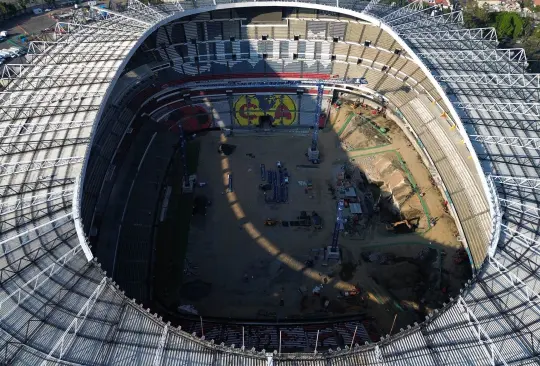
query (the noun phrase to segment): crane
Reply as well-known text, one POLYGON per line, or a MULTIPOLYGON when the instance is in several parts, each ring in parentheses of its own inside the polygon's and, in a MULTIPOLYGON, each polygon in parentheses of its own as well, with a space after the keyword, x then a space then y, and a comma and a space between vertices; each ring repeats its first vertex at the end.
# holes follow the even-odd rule
POLYGON ((187 168, 186 147, 186 140, 184 134, 183 128, 180 121, 178 124, 179 132, 179 144, 181 152, 181 156, 183 167, 183 188, 182 193, 189 193, 193 191, 192 183, 190 180, 189 173, 187 168))
POLYGON ((324 93, 324 84, 320 79, 317 84, 316 112, 314 117, 314 121, 312 137, 311 145, 309 149, 307 154, 309 160, 315 164, 319 162, 318 137, 320 116, 322 107, 322 101, 324 93))
POLYGON ((332 236, 332 242, 331 246, 327 248, 327 259, 340 259, 340 252, 338 246, 339 237, 340 233, 344 228, 343 221, 344 200, 340 199, 337 205, 337 212, 335 224, 332 236))
MULTIPOLYGON (((330 80, 319 79, 317 81, 317 89, 316 110, 314 118, 314 122, 313 129, 311 145, 308 149, 307 155, 309 160, 314 164, 318 164, 319 162, 318 135, 319 131, 321 113, 322 109, 322 104, 324 93, 324 86, 330 80)), ((367 80, 364 78, 339 79, 333 78, 335 79, 330 79, 333 83, 358 84, 362 85, 367 84, 367 80)))

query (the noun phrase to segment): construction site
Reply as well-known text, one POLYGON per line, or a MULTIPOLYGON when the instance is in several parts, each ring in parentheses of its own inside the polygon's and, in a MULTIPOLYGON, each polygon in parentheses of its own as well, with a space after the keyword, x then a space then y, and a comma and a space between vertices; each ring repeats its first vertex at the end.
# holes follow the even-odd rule
POLYGON ((470 265, 459 240, 455 222, 448 212, 448 204, 414 146, 399 126, 387 116, 385 107, 364 104, 363 100, 350 96, 339 100, 330 107, 327 127, 319 133, 320 160, 315 165, 306 158, 310 134, 291 134, 284 131, 271 134, 239 133, 228 136, 215 131, 199 137, 200 146, 194 207, 183 273, 183 285, 179 290, 180 308, 203 316, 265 320, 329 318, 335 316, 357 315, 372 322, 383 333, 423 319, 428 312, 439 307, 460 288, 470 276, 470 265))

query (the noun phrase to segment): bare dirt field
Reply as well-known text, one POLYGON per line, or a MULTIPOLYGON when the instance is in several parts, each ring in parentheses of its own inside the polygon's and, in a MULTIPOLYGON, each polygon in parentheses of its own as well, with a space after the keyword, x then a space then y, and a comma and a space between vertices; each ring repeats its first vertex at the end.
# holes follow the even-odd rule
POLYGON ((426 310, 439 307, 449 296, 456 293, 469 275, 467 263, 454 264, 453 254, 460 248, 453 219, 444 211, 444 201, 416 151, 397 125, 381 116, 373 116, 370 109, 359 111, 371 120, 350 116, 354 108, 344 105, 338 110, 333 109, 330 115, 331 127, 320 134, 321 165, 311 165, 304 156, 311 139, 305 136, 278 135, 261 137, 254 134, 226 138, 218 133, 211 133, 199 139, 201 144, 197 176, 207 185, 197 189, 195 196, 203 195, 213 202, 204 214, 198 213, 192 217, 186 261, 190 271, 184 271, 183 285, 179 291, 182 304, 192 304, 202 316, 260 319, 324 317, 355 314, 373 317, 382 333, 389 333, 395 318, 395 329, 422 319, 426 310), (376 202, 360 215, 350 216, 340 237, 341 260, 326 260, 323 249, 331 244, 336 214, 337 172, 345 166, 347 184, 353 184, 362 202, 376 202), (262 190, 261 163, 268 170, 277 170, 276 161, 281 162, 289 172, 288 203, 268 203, 262 190), (314 210, 322 219, 322 229, 312 226, 282 226, 281 221, 296 221, 302 210, 311 215, 314 210), (402 219, 414 220, 416 231, 399 235, 389 224, 402 219), (235 145, 235 151, 227 156, 217 153, 220 143, 235 145), (277 220, 276 226, 264 226, 266 219, 277 220), (228 191, 228 174, 232 174, 232 192, 228 191), (312 293, 316 286, 322 287, 318 295, 312 293), (391 199, 382 199, 381 192, 391 199), (380 208, 371 213, 375 205, 380 208))

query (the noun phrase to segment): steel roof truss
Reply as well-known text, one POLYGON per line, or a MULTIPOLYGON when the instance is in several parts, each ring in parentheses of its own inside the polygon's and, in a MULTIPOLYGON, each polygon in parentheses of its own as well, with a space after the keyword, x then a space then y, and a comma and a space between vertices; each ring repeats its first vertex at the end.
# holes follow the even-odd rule
POLYGON ((429 17, 425 17, 425 19, 411 21, 399 25, 396 28, 397 33, 401 35, 407 30, 412 29, 422 28, 426 28, 434 26, 440 27, 442 25, 463 24, 463 16, 461 11, 456 11, 450 13, 429 17))
POLYGON ((540 138, 533 138, 505 136, 498 136, 476 135, 469 135, 469 138, 473 141, 489 144, 496 144, 508 146, 512 146, 521 148, 525 149, 540 150, 540 138))
POLYGON ((538 300, 540 299, 540 295, 534 291, 510 270, 501 263, 491 256, 488 256, 488 260, 489 264, 493 266, 501 275, 516 291, 524 300, 528 302, 533 304, 538 305, 538 300))
POLYGON ((49 104, 50 103, 56 103, 64 101, 75 101, 87 98, 99 98, 103 96, 104 92, 87 91, 67 92, 58 92, 54 93, 48 90, 43 91, 18 91, 0 92, 0 102, 2 103, 2 107, 25 106, 43 103, 49 104))
POLYGON ((412 32, 403 34, 404 39, 424 40, 426 41, 443 42, 451 40, 462 41, 477 40, 481 40, 498 42, 496 32, 494 28, 491 27, 487 28, 459 29, 453 30, 453 29, 425 32, 412 32))
POLYGON ((514 100, 530 102, 535 102, 538 100, 539 90, 519 88, 515 87, 514 88, 508 87, 509 88, 501 87, 487 87, 480 85, 475 85, 471 86, 467 85, 457 85, 447 84, 445 91, 449 94, 471 96, 478 96, 494 98, 511 101, 514 100))
POLYGON ((436 75, 434 76, 436 80, 445 82, 466 83, 470 83, 489 86, 497 87, 501 86, 511 88, 515 87, 522 88, 529 88, 536 89, 540 88, 540 74, 515 74, 505 73, 501 74, 491 73, 486 74, 473 74, 451 75, 436 75))
POLYGON ((15 195, 19 195, 28 192, 32 192, 40 190, 48 189, 61 186, 68 186, 74 184, 76 178, 64 178, 62 179, 40 180, 33 182, 18 184, 12 184, 8 185, 0 186, 0 197, 5 197, 15 195))
POLYGON ((107 277, 104 276, 94 290, 74 317, 62 335, 49 352, 47 358, 40 365, 44 366, 48 365, 50 360, 61 360, 70 347, 75 338, 77 333, 84 324, 84 322, 91 311, 95 303, 107 284, 107 277))
POLYGON ((524 215, 530 216, 535 218, 540 219, 540 207, 529 206, 518 201, 509 200, 505 199, 499 198, 499 202, 501 206, 517 211, 524 215))
POLYGON ((509 236, 510 240, 515 239, 515 243, 516 243, 525 248, 534 252, 538 255, 540 255, 540 242, 532 239, 522 234, 516 230, 511 228, 504 224, 501 224, 502 232, 509 236))
POLYGON ((393 28, 399 28, 399 25, 408 23, 414 20, 421 20, 426 18, 427 12, 439 9, 439 5, 435 5, 430 7, 424 8, 414 12, 410 12, 410 13, 397 18, 391 20, 387 20, 386 23, 390 25, 393 28))
POLYGON ((495 183, 497 183, 505 185, 523 187, 527 188, 536 189, 540 188, 540 179, 521 177, 505 176, 495 175, 491 175, 495 183))
POLYGON ((0 215, 4 215, 15 211, 24 209, 28 207, 35 206, 45 203, 60 199, 64 197, 73 195, 73 189, 67 189, 61 190, 48 192, 41 194, 17 199, 17 200, 5 202, 0 202, 0 215))
POLYGON ((76 234, 76 232, 74 228, 70 230, 56 236, 51 240, 41 244, 43 245, 14 261, 9 262, 8 266, 0 269, 0 282, 4 283, 17 274, 27 266, 30 265, 43 255, 49 253, 49 250, 55 247, 59 244, 65 241, 76 234))
POLYGON ((525 51, 521 48, 516 48, 512 49, 504 49, 482 50, 451 50, 418 53, 418 56, 426 59, 445 60, 465 62, 479 62, 502 61, 516 62, 525 65, 527 62, 525 51))
POLYGON ((489 119, 478 117, 461 116, 461 120, 464 124, 493 126, 501 128, 505 128, 525 130, 529 130, 540 131, 540 123, 536 120, 525 120, 509 118, 491 118, 489 119))
POLYGON ((157 346, 153 361, 153 365, 156 366, 160 366, 162 362, 163 353, 168 333, 168 325, 165 325, 164 327, 157 346))
POLYGON ((154 24, 165 18, 167 16, 154 8, 155 7, 148 6, 137 0, 128 0, 128 9, 132 10, 138 13, 144 18, 150 18, 154 24))
POLYGON ((99 104, 93 104, 91 105, 87 104, 85 105, 62 105, 50 106, 52 105, 44 106, 5 106, 0 105, 0 121, 8 121, 20 118, 28 118, 71 113, 94 111, 99 109, 99 104))
POLYGON ((471 326, 471 329, 477 338, 477 339, 489 360, 492 365, 497 365, 500 361, 505 365, 507 365, 499 350, 495 345, 476 317, 463 298, 460 295, 457 300, 457 305, 464 315, 471 326))
MULTIPOLYGON (((83 249, 79 246, 76 246, 64 254, 54 262, 42 270, 28 281, 20 286, 12 293, 0 300, 0 310, 2 305, 10 300, 16 302, 17 306, 18 306, 34 293, 39 288, 45 283, 74 257, 83 249)), ((2 315, 0 319, 3 319, 13 312, 16 307, 12 307, 6 311, 2 311, 2 315)))
POLYGON ((375 6, 381 1, 379 0, 370 0, 368 4, 366 6, 361 12, 362 13, 372 13, 371 10, 377 7, 375 6))
POLYGON ((69 138, 49 140, 31 141, 18 142, 8 143, 0 143, 0 152, 5 155, 18 154, 30 151, 47 150, 52 148, 63 147, 73 145, 87 144, 91 141, 89 137, 87 138, 69 138))
POLYGON ((490 112, 502 113, 517 114, 527 115, 536 117, 540 117, 540 103, 520 103, 516 102, 512 103, 496 102, 498 103, 478 102, 455 102, 454 105, 458 108, 466 110, 482 110, 490 112))
POLYGON ((114 37, 115 40, 125 40, 124 36, 131 40, 137 40, 141 35, 141 30, 127 29, 119 27, 101 25, 99 22, 95 25, 78 24, 67 22, 57 22, 55 29, 55 33, 57 37, 57 42, 66 43, 71 43, 71 41, 80 42, 89 40, 92 42, 103 42, 103 36, 106 40, 110 36, 114 37))
POLYGON ((90 9, 106 15, 106 19, 115 18, 119 18, 133 22, 133 26, 139 27, 143 30, 149 28, 153 23, 148 21, 136 18, 123 13, 117 12, 110 9, 100 8, 95 7, 97 6, 90 6, 90 9))
POLYGON ((64 121, 60 122, 38 123, 33 123, 13 124, 5 126, 0 126, 0 136, 5 137, 13 136, 24 135, 62 130, 73 128, 78 128, 89 127, 93 125, 94 120, 84 120, 80 121, 64 121))
POLYGON ((52 159, 37 161, 20 162, 10 163, 0 163, 0 176, 20 173, 29 171, 47 169, 65 165, 78 164, 83 162, 84 158, 76 156, 74 157, 63 157, 56 159, 52 159))
POLYGON ((36 220, 44 219, 49 216, 62 213, 71 210, 72 199, 68 201, 52 202, 45 207, 37 208, 32 208, 32 212, 18 212, 17 215, 0 221, 0 232, 4 235, 12 231, 20 231, 25 226, 36 220))
POLYGON ((415 0, 402 7, 398 7, 398 9, 388 14, 381 18, 387 22, 396 19, 410 13, 413 13, 423 8, 423 1, 419 0, 415 0))
MULTIPOLYGON (((14 77, 0 79, 6 86, 5 90, 9 90, 10 85, 14 84, 14 80, 20 82, 16 85, 14 85, 14 90, 18 89, 31 90, 57 88, 61 88, 73 86, 108 84, 113 80, 114 75, 100 75, 96 73, 76 74, 71 72, 67 75, 45 75, 14 77)), ((98 73, 103 72, 100 69, 98 73)))

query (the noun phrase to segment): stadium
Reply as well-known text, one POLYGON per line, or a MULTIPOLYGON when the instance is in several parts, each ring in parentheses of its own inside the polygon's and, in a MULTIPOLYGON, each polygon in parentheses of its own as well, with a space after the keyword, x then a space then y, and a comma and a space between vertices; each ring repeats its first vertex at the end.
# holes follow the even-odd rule
POLYGON ((80 9, 70 23, 57 23, 52 40, 32 42, 25 63, 4 65, 1 78, 1 232, 0 364, 9 365, 540 365, 539 189, 540 185, 540 78, 526 72, 527 62, 523 49, 500 49, 494 28, 465 29, 459 8, 449 12, 414 1, 404 6, 378 1, 295 2, 194 0, 148 5, 132 0, 125 5, 80 9), (430 269, 414 275, 394 268, 420 261, 424 255, 430 269), (354 257, 356 275, 347 276, 334 270, 354 257), (395 235, 396 225, 408 226, 416 218, 417 233, 395 235), (405 281, 424 284, 419 296, 404 291, 405 281), (342 306, 352 292, 363 292, 362 302, 342 306), (317 316, 297 316, 300 297, 303 311, 317 316), (191 276, 214 282, 211 288, 203 281, 185 280, 191 276), (446 255, 451 251, 461 252, 459 259, 446 255), (191 315, 179 309, 188 304, 191 315))

